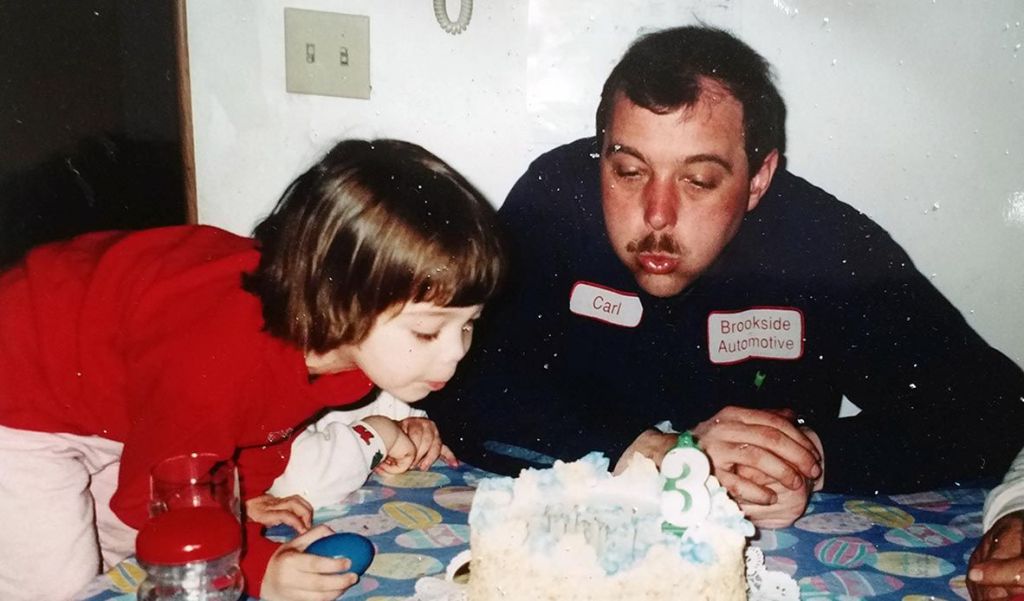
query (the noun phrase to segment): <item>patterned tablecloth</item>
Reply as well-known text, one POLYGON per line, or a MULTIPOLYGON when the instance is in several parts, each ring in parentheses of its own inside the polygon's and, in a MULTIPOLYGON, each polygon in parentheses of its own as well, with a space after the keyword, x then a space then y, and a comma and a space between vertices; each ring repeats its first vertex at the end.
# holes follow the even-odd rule
MULTIPOLYGON (((802 599, 827 600, 871 599, 913 601, 970 599, 964 584, 967 560, 981 533, 981 512, 986 490, 961 488, 904 495, 862 497, 841 495, 815 494, 805 516, 788 529, 761 531, 753 543, 765 552, 767 568, 788 573, 799 583, 802 599)), ((314 522, 329 524, 334 530, 356 532, 370 537, 378 549, 376 557, 361 581, 342 596, 342 600, 393 601, 412 595, 415 581, 422 576, 443 574, 450 559, 468 546, 467 516, 476 482, 489 474, 470 467, 454 469, 438 464, 430 472, 412 472, 396 477, 373 477, 367 485, 340 503, 317 510, 314 522)), ((129 559, 94 581, 78 598, 86 601, 133 600, 142 573, 135 561, 129 559)), ((293 535, 290 528, 275 528, 268 534, 283 541, 293 535)))

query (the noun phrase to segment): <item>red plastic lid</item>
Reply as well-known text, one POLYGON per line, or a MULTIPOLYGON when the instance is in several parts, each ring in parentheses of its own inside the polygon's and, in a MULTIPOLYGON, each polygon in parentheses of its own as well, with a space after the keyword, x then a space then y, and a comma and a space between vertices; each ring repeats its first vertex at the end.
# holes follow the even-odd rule
POLYGON ((219 507, 186 507, 172 509, 149 520, 140 531, 136 543, 136 552, 138 560, 153 565, 182 565, 190 562, 214 559, 240 549, 241 543, 241 525, 231 514, 219 507))

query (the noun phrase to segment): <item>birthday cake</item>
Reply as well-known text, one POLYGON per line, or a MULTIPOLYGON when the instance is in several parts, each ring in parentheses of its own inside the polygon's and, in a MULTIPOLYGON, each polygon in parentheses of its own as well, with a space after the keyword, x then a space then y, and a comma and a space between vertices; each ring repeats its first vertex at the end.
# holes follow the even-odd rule
POLYGON ((524 469, 518 478, 493 478, 480 481, 470 513, 471 557, 468 596, 472 601, 511 600, 712 600, 747 600, 744 555, 746 538, 753 535, 753 527, 713 476, 709 476, 707 459, 690 441, 667 454, 660 473, 650 460, 637 454, 622 475, 611 476, 607 458, 594 452, 573 463, 556 462, 552 469, 524 469))

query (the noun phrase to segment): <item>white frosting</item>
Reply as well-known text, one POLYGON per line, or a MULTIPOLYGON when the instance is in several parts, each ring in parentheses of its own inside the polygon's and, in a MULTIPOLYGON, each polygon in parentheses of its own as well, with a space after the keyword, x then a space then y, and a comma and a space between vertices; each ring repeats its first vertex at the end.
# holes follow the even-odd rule
MULTIPOLYGON (((695 483, 683 477, 687 469, 669 469, 664 478, 649 459, 636 455, 625 473, 615 477, 608 473, 608 460, 596 452, 574 463, 557 462, 548 470, 524 470, 518 479, 494 478, 480 481, 470 513, 471 537, 471 567, 468 585, 451 582, 452 573, 467 560, 464 553, 449 566, 448 579, 424 578, 417 583, 415 601, 619 601, 626 599, 661 601, 797 601, 799 588, 785 573, 766 571, 759 549, 748 548, 745 562, 744 548, 753 528, 714 477, 695 483), (665 491, 707 494, 708 508, 701 519, 684 530, 667 523, 661 509, 665 491)), ((701 461, 686 461, 690 468, 701 461)))
MULTIPOLYGON (((745 539, 753 534, 753 527, 713 476, 704 483, 710 500, 710 509, 706 518, 679 535, 662 531, 661 495, 665 480, 650 459, 637 455, 622 475, 613 476, 608 472, 609 460, 599 453, 592 453, 573 463, 556 462, 553 468, 543 470, 527 469, 517 479, 505 478, 484 479, 479 484, 469 518, 475 541, 487 538, 490 530, 501 530, 501 537, 513 537, 536 558, 542 558, 546 566, 578 572, 582 565, 598 565, 607 577, 634 567, 655 550, 696 566, 711 566, 722 560, 718 548, 735 548, 740 555, 745 539)), ((474 547, 474 557, 480 557, 474 547)))

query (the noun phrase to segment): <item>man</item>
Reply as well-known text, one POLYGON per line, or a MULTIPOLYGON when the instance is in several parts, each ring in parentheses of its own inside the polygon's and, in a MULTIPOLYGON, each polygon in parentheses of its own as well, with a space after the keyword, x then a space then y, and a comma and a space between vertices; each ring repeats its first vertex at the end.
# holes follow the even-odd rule
POLYGON ((726 32, 704 27, 682 27, 649 34, 636 41, 607 79, 597 113, 597 137, 568 144, 538 158, 511 191, 500 212, 513 247, 511 288, 486 316, 468 365, 428 407, 457 456, 480 467, 512 473, 519 467, 578 457, 595 448, 627 461, 636 450, 659 461, 676 437, 652 427, 663 419, 692 430, 719 478, 759 526, 786 526, 802 514, 812 489, 867 492, 924 489, 971 477, 1002 474, 1020 445, 1013 430, 1024 416, 1024 375, 1008 358, 986 345, 882 228, 854 209, 785 170, 785 106, 771 78, 769 65, 753 50, 726 32))

